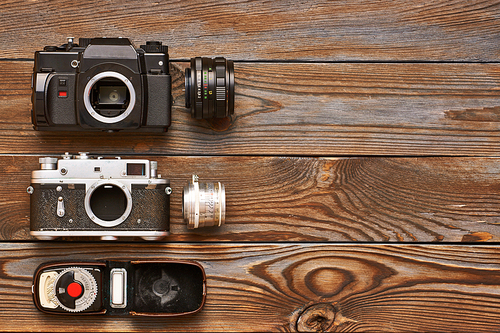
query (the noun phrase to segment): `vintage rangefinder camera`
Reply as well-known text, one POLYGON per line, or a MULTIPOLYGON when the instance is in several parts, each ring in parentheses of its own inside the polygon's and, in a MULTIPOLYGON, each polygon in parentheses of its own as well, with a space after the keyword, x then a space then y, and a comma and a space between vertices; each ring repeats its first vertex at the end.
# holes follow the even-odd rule
POLYGON ((31 184, 27 190, 30 194, 30 226, 31 234, 39 239, 49 240, 63 236, 96 236, 111 240, 121 236, 141 237, 146 240, 159 240, 169 234, 169 196, 172 192, 169 181, 157 174, 157 162, 148 160, 92 157, 85 153, 74 156, 67 153, 60 159, 52 157, 40 157, 41 169, 32 172, 31 184))
MULTIPOLYGON (((148 160, 95 157, 83 152, 75 156, 65 153, 61 159, 53 157, 43 157, 39 159, 42 168, 32 172, 31 185, 26 189, 30 196, 30 225, 31 235, 43 240, 50 240, 64 236, 96 236, 106 240, 114 240, 118 237, 141 237, 146 240, 159 240, 169 235, 170 195, 172 191, 169 181, 161 178, 157 171, 157 162, 148 160)), ((219 182, 199 182, 198 175, 194 175, 183 190, 183 216, 189 230, 202 227, 219 226, 224 225, 226 215, 225 186, 219 182)))
MULTIPOLYGON (((169 70, 168 47, 157 41, 150 41, 136 49, 128 38, 80 38, 78 43, 74 43, 73 38, 68 38, 68 42, 61 46, 46 46, 43 51, 35 52, 34 70, 32 80, 32 121, 35 130, 72 130, 133 131, 164 132, 171 124, 171 108, 173 101, 171 90, 172 79, 169 70)), ((224 118, 234 113, 234 63, 221 57, 213 58, 197 58, 191 60, 191 68, 186 68, 185 87, 185 103, 187 108, 191 108, 191 115, 196 119, 224 118)))
POLYGON ((84 262, 53 262, 40 265, 34 273, 32 289, 34 302, 37 308, 44 313, 85 315, 96 314, 156 316, 175 316, 195 313, 201 310, 204 304, 206 295, 205 274, 203 267, 197 262, 181 260, 137 260, 128 262, 108 261, 84 262))

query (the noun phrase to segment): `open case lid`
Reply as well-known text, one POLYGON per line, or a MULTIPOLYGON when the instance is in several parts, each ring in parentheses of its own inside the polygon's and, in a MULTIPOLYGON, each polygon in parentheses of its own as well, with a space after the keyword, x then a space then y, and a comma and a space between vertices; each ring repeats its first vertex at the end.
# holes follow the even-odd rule
POLYGON ((198 262, 179 260, 136 260, 127 262, 110 261, 100 262, 65 262, 47 263, 39 266, 35 272, 33 282, 33 296, 36 307, 43 312, 58 314, 102 314, 150 316, 176 316, 190 314, 200 311, 205 302, 206 294, 206 279, 203 267, 198 262))

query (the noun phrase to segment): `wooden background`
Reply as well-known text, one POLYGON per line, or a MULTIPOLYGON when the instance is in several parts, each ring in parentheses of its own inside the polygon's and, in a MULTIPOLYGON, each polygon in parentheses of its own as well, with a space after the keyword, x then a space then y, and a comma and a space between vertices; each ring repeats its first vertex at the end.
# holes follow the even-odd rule
POLYGON ((496 1, 353 1, 126 1, 10 1, 0 2, 0 292, 0 331, 370 331, 500 332, 500 154, 500 3, 496 1), (169 46, 175 101, 170 130, 164 134, 34 132, 30 121, 30 86, 34 52, 48 45, 64 44, 67 37, 130 37, 137 46, 147 40, 160 40, 169 46), (172 236, 161 242, 103 242, 92 239, 75 239, 52 242, 35 241, 29 234, 29 197, 25 191, 40 156, 56 156, 68 151, 157 159, 160 174, 170 179, 174 192, 171 199, 172 236), (198 260, 206 270, 208 290, 207 303, 200 313, 180 318, 82 317, 45 315, 35 309, 31 295, 32 274, 39 264, 63 258, 79 260, 165 258, 198 260), (213 121, 191 119, 189 111, 184 108, 183 71, 192 56, 219 56, 235 60, 236 94, 235 114, 230 118, 213 121), (227 221, 222 228, 188 231, 181 217, 181 190, 193 172, 206 181, 222 181, 227 187, 227 221))

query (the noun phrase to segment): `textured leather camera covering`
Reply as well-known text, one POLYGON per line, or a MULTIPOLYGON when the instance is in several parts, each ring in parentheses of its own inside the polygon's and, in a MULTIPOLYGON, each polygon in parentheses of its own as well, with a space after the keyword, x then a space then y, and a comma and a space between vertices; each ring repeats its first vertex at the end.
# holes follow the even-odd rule
POLYGON ((46 96, 47 104, 47 109, 46 111, 51 125, 57 125, 61 126, 66 125, 74 125, 77 121, 75 111, 75 74, 71 73, 57 74, 57 73, 50 76, 50 81, 47 87, 47 92, 46 96), (62 98, 57 95, 60 90, 66 92, 66 97, 62 98), (64 86, 61 86, 60 82, 64 82, 64 86))
POLYGON ((145 99, 147 106, 144 115, 146 118, 146 126, 157 126, 166 127, 170 126, 171 120, 171 76, 169 75, 144 75, 147 95, 145 99))
MULTIPOLYGON (((57 231, 58 230, 111 230, 95 223, 89 218, 85 210, 84 204, 85 196, 85 188, 83 184, 32 184, 34 191, 31 196, 30 227, 32 231, 47 230, 57 231), (63 197, 66 213, 64 217, 58 217, 56 213, 57 207, 58 197, 63 197), (58 192, 55 188, 61 185, 62 191, 58 192), (71 218, 74 222, 68 222, 71 218)), ((169 197, 165 192, 166 185, 162 184, 158 185, 154 188, 145 188, 149 186, 145 184, 143 185, 132 185, 132 209, 130 214, 124 222, 116 226, 111 228, 113 230, 162 230, 169 231, 169 197)))

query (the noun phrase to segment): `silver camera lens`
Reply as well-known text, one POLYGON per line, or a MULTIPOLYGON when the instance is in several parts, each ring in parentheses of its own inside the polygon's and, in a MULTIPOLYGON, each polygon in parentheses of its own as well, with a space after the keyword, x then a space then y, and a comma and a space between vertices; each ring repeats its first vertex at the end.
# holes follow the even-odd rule
POLYGON ((182 207, 184 219, 187 223, 189 229, 195 229, 200 227, 213 226, 221 226, 225 221, 225 212, 226 208, 225 199, 225 186, 219 182, 215 183, 198 183, 198 176, 193 175, 191 181, 184 187, 183 194, 183 205, 182 207))

